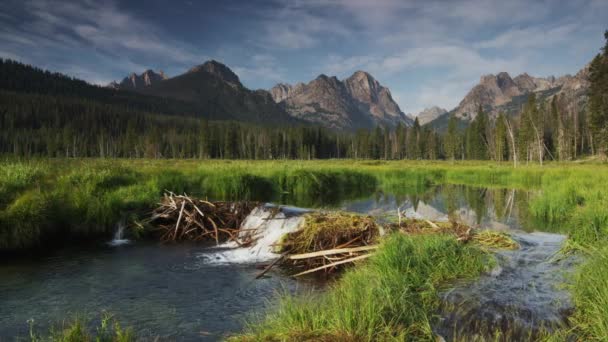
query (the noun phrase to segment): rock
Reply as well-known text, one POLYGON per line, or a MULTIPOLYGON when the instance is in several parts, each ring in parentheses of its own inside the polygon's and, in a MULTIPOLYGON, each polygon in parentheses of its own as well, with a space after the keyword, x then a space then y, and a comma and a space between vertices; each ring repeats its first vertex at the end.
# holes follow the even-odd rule
POLYGON ((115 82, 116 81, 112 82, 107 86, 114 89, 131 90, 140 90, 144 88, 149 87, 169 78, 161 70, 158 74, 152 70, 148 69, 140 75, 133 73, 126 77, 119 83, 115 82))
POLYGON ((427 108, 420 112, 416 117, 418 118, 420 125, 423 125, 432 121, 436 119, 442 115, 448 112, 448 111, 442 108, 436 106, 432 106, 434 107, 427 108))

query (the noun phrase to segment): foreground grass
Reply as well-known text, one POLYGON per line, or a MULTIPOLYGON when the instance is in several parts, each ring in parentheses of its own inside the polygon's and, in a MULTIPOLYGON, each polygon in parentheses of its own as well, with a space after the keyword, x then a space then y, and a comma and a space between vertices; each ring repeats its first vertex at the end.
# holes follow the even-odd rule
POLYGON ((308 297, 284 297, 280 303, 277 311, 271 312, 264 321, 251 323, 248 334, 232 338, 236 340, 300 341, 359 341, 402 340, 406 337, 428 340, 434 339, 431 329, 432 313, 438 308, 439 302, 437 291, 451 280, 476 276, 488 268, 488 255, 477 248, 459 244, 451 235, 426 235, 412 236, 396 233, 387 239, 369 262, 346 273, 340 281, 324 294, 308 297))

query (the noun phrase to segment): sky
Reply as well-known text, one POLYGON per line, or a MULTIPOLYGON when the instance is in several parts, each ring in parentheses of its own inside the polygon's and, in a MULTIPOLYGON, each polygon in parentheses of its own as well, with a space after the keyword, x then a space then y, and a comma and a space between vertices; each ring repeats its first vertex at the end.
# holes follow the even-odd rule
POLYGON ((453 0, 449 1, 379 0, 241 0, 206 1, 186 0, 107 0, 1 0, 0 5, 0 57, 12 59, 103 85, 134 72, 140 73, 147 69, 161 70, 173 77, 209 59, 219 60, 237 73, 244 85, 252 89, 268 89, 279 82, 287 83, 308 82, 320 74, 335 75, 342 80, 358 70, 367 71, 390 91, 404 113, 417 113, 427 107, 437 105, 449 110, 455 107, 482 75, 507 71, 513 76, 525 72, 535 76, 574 74, 590 61, 603 45, 603 33, 608 27, 608 0, 535 1, 531 0, 453 0))

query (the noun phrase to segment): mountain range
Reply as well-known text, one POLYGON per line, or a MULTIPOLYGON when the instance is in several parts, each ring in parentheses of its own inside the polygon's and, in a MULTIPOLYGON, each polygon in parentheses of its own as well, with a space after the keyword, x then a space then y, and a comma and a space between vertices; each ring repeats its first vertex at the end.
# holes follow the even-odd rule
POLYGON ((280 83, 268 90, 250 90, 241 83, 239 77, 227 66, 219 62, 212 60, 192 68, 183 74, 169 78, 161 71, 147 70, 139 75, 132 73, 120 82, 112 82, 107 86, 112 89, 132 91, 148 95, 173 99, 194 104, 204 110, 209 117, 266 123, 308 123, 321 125, 331 129, 348 130, 373 127, 379 125, 393 127, 399 124, 411 126, 417 116, 419 124, 442 130, 447 127, 448 118, 453 115, 464 125, 474 119, 480 106, 493 117, 501 111, 513 116, 519 113, 529 94, 534 93, 540 100, 562 95, 570 106, 582 105, 589 85, 588 79, 589 65, 574 75, 540 78, 524 73, 513 78, 506 72, 481 76, 478 84, 471 89, 455 109, 450 111, 434 106, 426 109, 415 115, 405 114, 394 100, 389 89, 381 84, 371 75, 364 71, 357 71, 344 80, 322 74, 307 83, 288 84, 280 83))
POLYGON ((479 83, 470 90, 456 108, 437 117, 428 123, 433 127, 441 130, 447 128, 447 124, 450 114, 454 116, 465 124, 471 121, 476 117, 479 106, 492 117, 496 117, 501 112, 513 116, 519 114, 529 95, 534 93, 539 100, 544 101, 556 96, 562 96, 570 109, 580 108, 586 100, 586 93, 589 87, 589 65, 587 65, 575 75, 566 75, 557 78, 553 76, 544 78, 534 77, 526 73, 521 74, 513 78, 506 72, 502 72, 495 75, 491 74, 482 76, 479 83))
POLYGON ((269 90, 250 90, 243 86, 238 77, 232 70, 223 64, 212 60, 191 69, 184 74, 169 78, 162 72, 157 73, 149 69, 140 75, 133 73, 119 82, 112 82, 107 86, 114 89, 133 91, 149 95, 166 97, 199 104, 216 117, 224 114, 238 120, 254 121, 277 118, 281 121, 306 122, 321 125, 334 129, 351 129, 372 127, 376 125, 394 126, 400 123, 411 126, 413 120, 405 115, 393 99, 389 89, 383 86, 367 72, 358 71, 343 81, 322 74, 307 84, 299 83, 295 85, 279 84, 269 90))

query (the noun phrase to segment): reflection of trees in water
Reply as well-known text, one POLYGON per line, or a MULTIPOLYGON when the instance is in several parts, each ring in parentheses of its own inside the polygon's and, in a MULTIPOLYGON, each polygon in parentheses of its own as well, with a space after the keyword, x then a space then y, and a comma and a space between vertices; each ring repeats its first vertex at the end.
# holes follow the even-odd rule
POLYGON ((499 188, 490 188, 474 187, 463 185, 442 185, 440 189, 440 196, 446 208, 449 219, 459 219, 460 211, 463 207, 469 210, 474 214, 476 223, 481 224, 485 219, 496 220, 502 222, 507 223, 512 219, 516 219, 520 222, 528 222, 529 215, 528 206, 530 195, 528 192, 511 189, 499 188))
POLYGON ((472 224, 484 224, 502 223, 514 228, 520 228, 526 230, 538 229, 545 226, 533 221, 528 208, 530 200, 535 194, 529 191, 500 188, 492 188, 474 187, 465 185, 443 184, 435 186, 430 186, 419 192, 411 191, 398 193, 379 191, 373 193, 368 199, 373 201, 374 208, 384 208, 384 210, 391 210, 410 208, 417 212, 421 210, 423 215, 428 213, 423 205, 431 207, 440 213, 445 213, 450 220, 463 220, 472 224))
POLYGON ((464 187, 464 195, 467 203, 469 207, 474 211, 476 218, 476 223, 480 225, 482 218, 486 217, 487 212, 486 197, 487 192, 488 194, 487 188, 464 187))
POLYGON ((443 187, 443 193, 445 198, 448 216, 450 220, 456 220, 458 217, 457 210, 460 208, 459 203, 458 196, 460 192, 458 188, 455 186, 448 185, 443 187))

